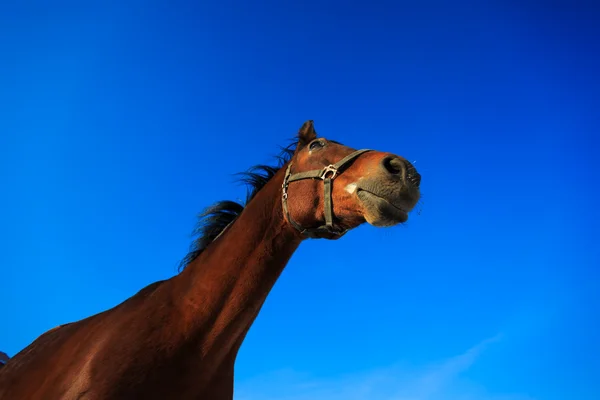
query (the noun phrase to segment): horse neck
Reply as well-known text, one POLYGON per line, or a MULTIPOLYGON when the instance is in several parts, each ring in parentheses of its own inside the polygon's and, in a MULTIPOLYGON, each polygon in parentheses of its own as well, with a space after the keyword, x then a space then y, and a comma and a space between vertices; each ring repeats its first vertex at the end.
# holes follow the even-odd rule
POLYGON ((283 177, 283 168, 255 196, 232 225, 177 277, 180 283, 181 312, 187 322, 185 328, 187 337, 195 337, 199 342, 200 350, 203 356, 221 358, 238 350, 242 340, 260 310, 268 294, 301 241, 299 235, 284 221, 281 200, 281 184, 283 177))

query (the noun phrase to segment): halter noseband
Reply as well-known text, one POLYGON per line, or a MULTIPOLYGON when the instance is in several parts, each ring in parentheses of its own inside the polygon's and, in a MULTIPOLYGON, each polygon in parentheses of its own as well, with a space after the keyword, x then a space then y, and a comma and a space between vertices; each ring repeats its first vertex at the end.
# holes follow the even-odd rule
POLYGON ((333 221, 332 188, 332 181, 341 173, 340 169, 362 154, 371 151, 370 149, 362 149, 354 152, 334 164, 331 164, 322 169, 291 174, 292 161, 288 165, 282 186, 282 200, 283 210, 287 219, 293 227, 303 235, 310 238, 319 238, 320 234, 327 233, 342 236, 349 230, 347 229, 342 230, 334 226, 333 221), (304 228, 295 221, 293 219, 289 213, 287 203, 289 183, 304 179, 319 179, 324 181, 324 204, 325 224, 315 228, 304 228))

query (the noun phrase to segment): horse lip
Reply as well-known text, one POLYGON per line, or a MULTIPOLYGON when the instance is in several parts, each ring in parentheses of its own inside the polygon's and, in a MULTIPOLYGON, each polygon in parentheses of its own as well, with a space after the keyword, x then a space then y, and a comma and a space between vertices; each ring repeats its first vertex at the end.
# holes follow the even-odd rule
POLYGON ((383 196, 373 192, 373 191, 365 189, 359 186, 356 190, 357 195, 359 191, 363 191, 383 200, 395 208, 404 213, 407 214, 411 210, 408 210, 402 206, 394 203, 387 198, 383 196))

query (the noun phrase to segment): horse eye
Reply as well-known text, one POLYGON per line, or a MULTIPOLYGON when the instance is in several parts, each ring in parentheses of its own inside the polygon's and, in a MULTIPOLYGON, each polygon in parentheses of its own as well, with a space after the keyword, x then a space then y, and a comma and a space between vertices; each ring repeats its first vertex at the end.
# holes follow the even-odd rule
POLYGON ((315 140, 317 141, 313 141, 309 146, 309 150, 311 150, 311 151, 317 148, 321 148, 324 147, 324 143, 320 140, 315 140))

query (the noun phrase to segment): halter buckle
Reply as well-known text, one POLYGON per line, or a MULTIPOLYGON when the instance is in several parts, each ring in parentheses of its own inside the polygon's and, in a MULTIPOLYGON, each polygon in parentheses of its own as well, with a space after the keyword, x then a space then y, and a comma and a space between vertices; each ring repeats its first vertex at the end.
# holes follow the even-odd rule
POLYGON ((321 180, 325 180, 327 178, 333 179, 337 176, 338 172, 338 169, 332 164, 331 164, 324 168, 322 173, 320 177, 321 180), (331 176, 326 176, 331 172, 331 176))
POLYGON ((288 194, 287 192, 289 183, 287 181, 287 174, 282 185, 282 196, 283 200, 287 200, 288 196, 288 194))

